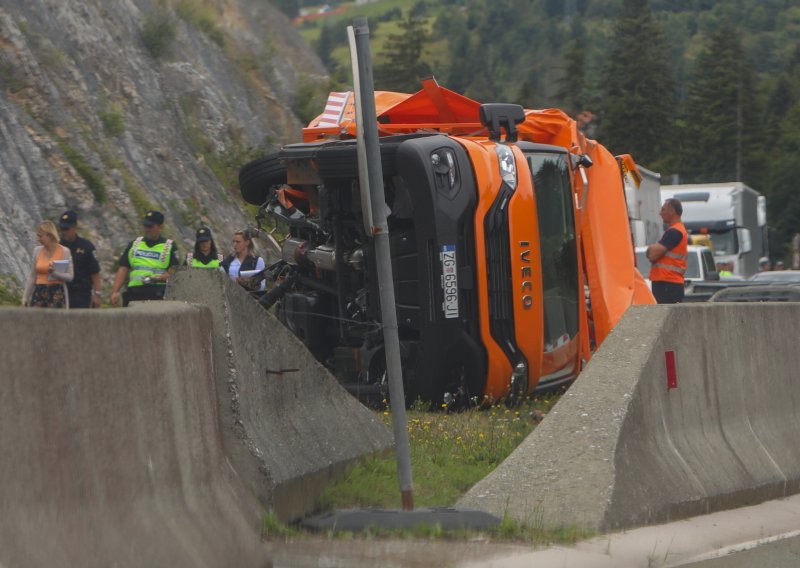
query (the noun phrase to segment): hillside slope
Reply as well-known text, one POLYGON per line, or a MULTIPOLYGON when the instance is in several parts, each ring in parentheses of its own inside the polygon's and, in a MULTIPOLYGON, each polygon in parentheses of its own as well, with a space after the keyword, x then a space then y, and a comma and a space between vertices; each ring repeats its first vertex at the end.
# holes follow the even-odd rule
POLYGON ((35 241, 35 226, 43 219, 55 219, 67 207, 79 211, 83 234, 96 242, 107 288, 114 262, 128 241, 140 233, 140 215, 151 206, 166 213, 166 233, 177 241, 183 254, 192 246, 195 228, 203 223, 215 229, 221 249, 227 251, 230 233, 249 222, 234 185, 237 167, 254 155, 299 138, 301 125, 290 109, 290 96, 300 80, 325 76, 323 67, 279 11, 263 0, 176 0, 166 3, 148 0, 109 2, 102 0, 0 0, 0 283, 16 288, 23 280, 35 241), (147 48, 143 38, 162 41, 147 48))

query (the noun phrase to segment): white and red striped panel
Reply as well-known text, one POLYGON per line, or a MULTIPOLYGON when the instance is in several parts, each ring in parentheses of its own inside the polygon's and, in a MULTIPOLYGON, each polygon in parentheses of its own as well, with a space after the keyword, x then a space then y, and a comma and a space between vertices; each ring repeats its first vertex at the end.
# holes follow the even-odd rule
POLYGON ((326 102, 325 108, 323 112, 319 117, 316 127, 336 127, 340 125, 346 104, 352 92, 331 92, 326 102))

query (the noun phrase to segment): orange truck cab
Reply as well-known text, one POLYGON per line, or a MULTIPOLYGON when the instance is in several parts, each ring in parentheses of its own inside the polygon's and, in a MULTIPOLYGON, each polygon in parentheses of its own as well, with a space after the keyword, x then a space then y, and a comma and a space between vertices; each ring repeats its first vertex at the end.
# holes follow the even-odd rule
MULTIPOLYGON (((375 93, 406 398, 441 405, 481 403, 524 395, 573 380, 590 356, 590 328, 599 344, 629 305, 654 301, 635 265, 619 164, 602 146, 581 136, 571 119, 560 111, 525 111, 517 105, 483 105, 443 88, 429 78, 417 94, 375 93), (590 290, 591 312, 587 309, 585 289, 590 290)), ((276 284, 261 300, 267 307, 275 304, 278 317, 354 393, 384 394, 386 381, 374 254, 369 227, 362 214, 352 94, 333 93, 324 112, 303 131, 304 141, 243 166, 239 183, 245 200, 260 207, 259 219, 270 218, 289 230, 281 245, 281 259, 265 271, 276 284)))

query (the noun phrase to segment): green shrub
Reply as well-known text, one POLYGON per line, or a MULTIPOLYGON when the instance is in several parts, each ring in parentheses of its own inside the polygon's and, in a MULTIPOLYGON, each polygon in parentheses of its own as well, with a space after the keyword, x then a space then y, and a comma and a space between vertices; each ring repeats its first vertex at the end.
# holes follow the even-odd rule
POLYGON ((122 108, 118 105, 112 103, 100 111, 98 115, 106 132, 110 135, 116 137, 120 136, 125 130, 124 114, 122 108))
POLYGON ((224 47, 224 35, 217 25, 217 14, 214 7, 201 0, 180 0, 175 6, 175 10, 179 17, 203 33, 215 43, 221 47, 224 47))
POLYGON ((58 140, 58 144, 66 159, 83 179, 94 196, 97 203, 101 204, 105 202, 107 197, 106 187, 101 175, 96 172, 80 152, 62 140, 58 140))
POLYGON ((17 285, 16 280, 13 276, 0 275, 0 305, 11 305, 16 306, 20 305, 21 300, 20 287, 17 285))
POLYGON ((307 76, 301 76, 296 87, 291 100, 291 107, 293 111, 302 123, 307 124, 323 111, 328 96, 331 91, 335 91, 339 85, 334 80, 316 80, 312 79, 307 76))
POLYGON ((167 11, 162 9, 148 15, 142 27, 140 34, 143 43, 145 47, 152 56, 157 59, 168 54, 170 50, 176 34, 175 23, 171 16, 167 11))

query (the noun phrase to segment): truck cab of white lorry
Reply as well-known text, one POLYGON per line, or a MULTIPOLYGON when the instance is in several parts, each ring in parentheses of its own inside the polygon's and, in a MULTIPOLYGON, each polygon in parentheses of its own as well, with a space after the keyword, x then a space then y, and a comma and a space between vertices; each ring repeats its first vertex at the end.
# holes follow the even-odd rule
POLYGON ((759 259, 766 250, 765 236, 766 230, 765 199, 753 189, 740 182, 725 183, 661 186, 662 202, 669 198, 676 198, 681 201, 683 208, 682 221, 690 234, 704 234, 709 236, 713 244, 713 253, 715 264, 724 263, 732 264, 734 274, 745 278, 757 273, 759 259))

